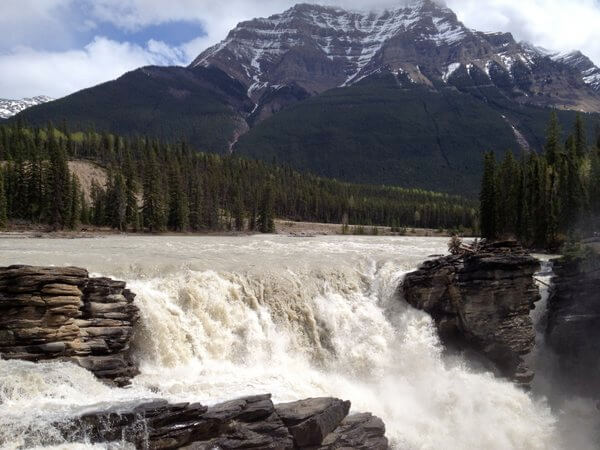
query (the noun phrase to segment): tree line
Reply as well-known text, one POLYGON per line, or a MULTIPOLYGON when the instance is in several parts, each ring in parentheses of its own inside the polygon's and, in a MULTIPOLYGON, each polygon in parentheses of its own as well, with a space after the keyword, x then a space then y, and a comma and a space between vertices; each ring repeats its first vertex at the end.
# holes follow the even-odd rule
POLYGON ((518 161, 511 152, 507 152, 501 162, 497 162, 493 152, 485 155, 480 201, 481 235, 486 238, 493 239, 507 237, 516 237, 528 246, 556 249, 572 235, 590 235, 598 232, 600 221, 600 134, 593 145, 589 146, 584 124, 581 115, 577 115, 572 131, 564 143, 556 113, 552 113, 547 130, 544 152, 539 155, 533 152, 524 152, 518 161))
POLYGON ((414 189, 344 183, 249 159, 196 152, 184 143, 168 143, 145 137, 125 138, 104 133, 87 132, 70 133, 66 126, 36 129, 17 124, 0 127, 0 225, 5 227, 8 220, 50 225, 54 229, 74 229, 82 225, 106 226, 123 231, 161 232, 166 230, 177 231, 228 230, 273 232, 275 218, 330 223, 347 223, 370 226, 446 228, 477 228, 478 212, 472 201, 460 197, 414 189), (93 181, 90 191, 85 193, 77 176, 69 168, 69 160, 90 160, 106 169, 107 180, 103 185, 93 181))

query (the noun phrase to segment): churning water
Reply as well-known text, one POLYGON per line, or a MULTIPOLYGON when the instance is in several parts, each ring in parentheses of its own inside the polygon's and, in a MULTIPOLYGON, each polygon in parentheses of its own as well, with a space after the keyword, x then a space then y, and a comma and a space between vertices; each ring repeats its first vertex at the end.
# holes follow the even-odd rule
MULTIPOLYGON (((99 403, 162 397, 175 401, 198 401, 208 404, 244 395, 271 392, 276 402, 318 396, 334 396, 351 400, 354 411, 370 411, 384 419, 393 447, 406 449, 557 449, 563 446, 556 419, 543 397, 522 391, 510 383, 471 368, 464 358, 444 356, 431 318, 405 304, 397 290, 402 277, 430 255, 445 252, 446 239, 425 238, 355 237, 294 238, 277 236, 257 237, 114 237, 74 240, 0 239, 0 264, 75 265, 88 268, 92 273, 125 279, 137 295, 136 302, 141 311, 141 322, 135 338, 134 352, 142 370, 129 389, 108 388, 83 369, 64 363, 34 364, 16 361, 0 361, 0 441, 8 448, 43 446, 60 442, 51 424, 99 403)), ((86 443, 70 444, 68 448, 78 448, 86 443)))

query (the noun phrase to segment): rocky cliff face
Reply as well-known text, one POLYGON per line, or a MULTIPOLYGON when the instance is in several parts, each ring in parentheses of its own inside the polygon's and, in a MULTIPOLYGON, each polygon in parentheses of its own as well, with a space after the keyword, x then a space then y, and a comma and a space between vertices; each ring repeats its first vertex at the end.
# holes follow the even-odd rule
POLYGON ((67 423, 56 423, 56 427, 65 438, 75 441, 85 439, 97 443, 125 440, 138 448, 157 449, 173 449, 177 448, 194 449, 326 449, 345 448, 383 450, 388 448, 384 425, 381 420, 369 414, 359 414, 348 416, 350 402, 332 398, 315 398, 284 404, 274 405, 270 395, 258 395, 234 400, 208 407, 198 404, 170 404, 163 400, 155 400, 138 403, 125 403, 89 411, 67 423))
POLYGON ((467 252, 462 255, 444 257, 424 263, 417 271, 407 275, 402 286, 405 299, 412 305, 431 314, 437 326, 440 336, 445 343, 462 348, 472 348, 483 354, 498 367, 501 374, 525 386, 532 381, 534 374, 522 358, 532 350, 535 342, 535 331, 529 314, 540 297, 532 275, 540 268, 539 262, 514 243, 485 244, 474 253, 467 252))
POLYGON ((308 4, 299 4, 281 14, 240 23, 224 41, 202 53, 190 66, 218 67, 247 86, 249 95, 261 108, 263 95, 273 96, 283 87, 295 83, 311 95, 331 88, 353 84, 370 75, 384 71, 398 75, 398 82, 407 85, 419 84, 438 89, 449 85, 468 92, 481 88, 495 87, 507 96, 520 102, 546 106, 550 105, 596 111, 600 109, 600 70, 586 57, 579 52, 559 54, 516 41, 510 33, 484 33, 471 30, 459 21, 453 11, 431 0, 412 0, 406 6, 378 12, 365 13, 308 4))
POLYGON ((113 381, 117 384, 125 384, 137 372, 129 353, 129 345, 135 323, 138 318, 138 309, 133 305, 134 295, 125 288, 125 283, 104 278, 90 278, 87 270, 76 268, 54 268, 23 266, 0 267, 0 354, 3 359, 21 359, 33 362, 58 358, 72 361, 91 371, 100 378, 113 381))
POLYGON ((553 287, 548 301, 547 342, 558 356, 561 367, 569 386, 581 393, 597 396, 600 391, 600 256, 591 254, 586 258, 554 260, 554 270, 553 287))

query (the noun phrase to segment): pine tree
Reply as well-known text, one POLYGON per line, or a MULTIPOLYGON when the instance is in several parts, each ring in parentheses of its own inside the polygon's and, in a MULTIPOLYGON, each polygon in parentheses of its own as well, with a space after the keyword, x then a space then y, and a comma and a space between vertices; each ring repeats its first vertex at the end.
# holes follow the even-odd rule
POLYGON ((144 177, 143 196, 143 222, 145 227, 151 232, 159 232, 164 231, 166 227, 167 217, 163 191, 162 190, 162 179, 155 152, 151 150, 145 171, 144 177))
POLYGON ((234 223, 236 231, 243 231, 244 227, 244 208, 241 191, 239 186, 234 195, 232 210, 232 215, 234 219, 234 223))
POLYGON ((265 186, 262 194, 260 212, 258 219, 258 228, 261 233, 273 233, 275 230, 273 214, 273 195, 272 188, 270 180, 265 186))
POLYGON ((493 239, 497 237, 496 220, 496 166, 494 152, 485 153, 484 162, 484 168, 480 198, 480 209, 481 225, 480 223, 482 237, 489 239, 493 239))
POLYGON ((552 112, 546 135, 545 154, 548 164, 554 165, 557 160, 558 156, 561 152, 560 139, 561 133, 560 126, 558 120, 558 116, 556 112, 552 112))
POLYGON ((70 203, 69 222, 67 225, 69 229, 73 230, 78 227, 81 216, 81 208, 82 208, 80 191, 79 184, 78 180, 75 174, 73 174, 70 182, 71 192, 69 199, 70 203))
POLYGON ((63 228, 69 223, 71 202, 70 201, 71 192, 70 183, 70 174, 66 157, 64 151, 54 137, 53 131, 50 128, 47 133, 48 137, 49 167, 47 192, 50 224, 56 229, 63 228))
POLYGON ((587 150, 587 139, 586 135, 585 126, 581 113, 577 112, 576 117, 574 131, 574 137, 577 157, 582 158, 586 154, 587 150))
POLYGON ((127 195, 125 179, 120 171, 116 171, 113 176, 110 187, 110 190, 108 194, 108 203, 110 219, 110 223, 111 227, 120 231, 126 231, 127 225, 126 219, 127 209, 127 195))
POLYGON ((5 188, 4 177, 3 173, 4 171, 0 165, 0 229, 5 229, 7 225, 8 221, 7 210, 7 201, 5 188))

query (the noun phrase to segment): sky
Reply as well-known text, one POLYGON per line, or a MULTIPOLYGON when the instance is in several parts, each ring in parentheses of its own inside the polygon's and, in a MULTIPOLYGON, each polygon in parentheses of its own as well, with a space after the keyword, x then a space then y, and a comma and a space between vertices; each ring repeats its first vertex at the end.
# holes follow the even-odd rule
MULTIPOLYGON (((0 0, 0 98, 19 98, 40 95, 48 95, 55 98, 116 78, 126 72, 145 65, 187 65, 204 49, 222 40, 238 22, 256 17, 264 17, 283 11, 301 0, 0 0)), ((600 0, 444 0, 468 27, 482 31, 510 31, 517 38, 551 50, 561 51, 580 50, 600 66, 600 0)), ((404 0, 303 0, 309 2, 339 6, 352 9, 371 9, 399 6, 404 0)))

